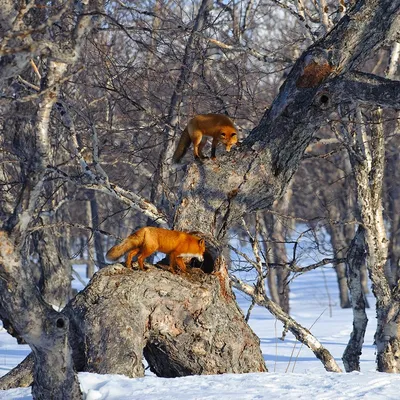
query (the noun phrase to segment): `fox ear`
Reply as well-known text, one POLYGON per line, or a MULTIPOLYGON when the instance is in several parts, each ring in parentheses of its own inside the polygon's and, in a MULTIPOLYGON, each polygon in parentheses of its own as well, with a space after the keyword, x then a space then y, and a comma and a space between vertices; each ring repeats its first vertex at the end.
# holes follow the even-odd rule
POLYGON ((199 243, 201 246, 205 245, 205 243, 204 239, 200 239, 199 242, 199 243))

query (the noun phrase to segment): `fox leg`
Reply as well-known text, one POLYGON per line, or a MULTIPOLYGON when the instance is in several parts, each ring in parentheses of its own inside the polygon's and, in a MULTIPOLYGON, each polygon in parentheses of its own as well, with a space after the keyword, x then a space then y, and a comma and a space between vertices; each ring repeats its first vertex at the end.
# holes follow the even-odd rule
POLYGON ((176 263, 179 269, 184 273, 188 272, 187 271, 186 265, 183 259, 184 258, 178 257, 176 257, 176 263))
POLYGON ((216 148, 219 142, 217 138, 213 138, 211 152, 211 159, 214 160, 216 159, 216 148))
POLYGON ((140 268, 143 270, 144 270, 144 260, 152 254, 158 249, 151 246, 146 246, 142 248, 137 260, 140 268))
POLYGON ((175 266, 177 262, 177 260, 175 254, 171 253, 169 255, 170 264, 169 264, 171 272, 174 273, 175 273, 175 266))
POLYGON ((205 137, 203 137, 198 147, 198 153, 200 158, 202 159, 206 159, 209 157, 204 156, 203 152, 202 151, 205 146, 207 142, 207 138, 205 137))
POLYGON ((133 257, 134 257, 139 253, 140 249, 138 248, 136 249, 134 249, 129 252, 126 259, 126 267, 132 269, 132 261, 133 257))
POLYGON ((202 153, 201 150, 204 146, 205 142, 203 145, 202 142, 203 137, 201 131, 195 131, 190 135, 192 140, 193 145, 193 149, 194 157, 199 159, 203 159, 205 158, 202 153))
POLYGON ((144 260, 146 257, 142 254, 144 253, 140 253, 137 260, 139 267, 142 270, 144 270, 144 260))

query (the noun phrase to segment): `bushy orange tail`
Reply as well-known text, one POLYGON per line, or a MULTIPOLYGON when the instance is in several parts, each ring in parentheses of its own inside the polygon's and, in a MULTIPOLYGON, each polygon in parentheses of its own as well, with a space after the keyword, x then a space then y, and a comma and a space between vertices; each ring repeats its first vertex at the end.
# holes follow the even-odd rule
POLYGON ((183 157, 186 153, 189 147, 190 147, 191 141, 189 134, 188 128, 186 127, 184 131, 182 133, 172 159, 173 163, 176 164, 180 162, 183 157))
POLYGON ((106 258, 110 261, 114 261, 116 260, 126 253, 142 245, 144 238, 144 233, 139 230, 129 236, 125 239, 119 244, 112 247, 106 254, 106 258))

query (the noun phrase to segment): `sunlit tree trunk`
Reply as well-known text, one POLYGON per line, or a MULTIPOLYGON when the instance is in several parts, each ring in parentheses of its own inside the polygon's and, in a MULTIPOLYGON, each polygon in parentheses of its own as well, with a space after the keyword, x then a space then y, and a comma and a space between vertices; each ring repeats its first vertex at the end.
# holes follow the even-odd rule
MULTIPOLYGON (((387 268, 388 243, 382 213, 382 188, 385 159, 385 142, 382 121, 382 110, 378 109, 372 112, 372 119, 370 127, 371 136, 368 140, 360 110, 357 111, 358 119, 357 135, 350 129, 344 129, 345 144, 348 150, 356 182, 357 202, 359 213, 360 223, 364 229, 364 236, 366 256, 366 261, 370 278, 372 282, 372 289, 376 298, 377 328, 375 335, 375 343, 377 347, 377 367, 380 372, 400 372, 399 358, 400 340, 398 330, 394 328, 399 323, 399 317, 397 293, 398 287, 393 285, 390 272, 387 268)), ((356 309, 353 317, 357 318, 358 310, 356 309)), ((358 266, 362 265, 362 261, 358 261, 358 266)))

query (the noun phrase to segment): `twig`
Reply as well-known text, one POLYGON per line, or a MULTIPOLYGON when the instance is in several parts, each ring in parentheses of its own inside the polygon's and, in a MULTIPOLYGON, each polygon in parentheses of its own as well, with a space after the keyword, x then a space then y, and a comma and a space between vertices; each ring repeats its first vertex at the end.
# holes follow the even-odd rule
MULTIPOLYGON (((301 343, 301 345, 295 359, 294 366, 293 364, 292 372, 294 372, 294 369, 298 358, 303 346, 303 343, 301 343)), ((322 312, 316 319, 310 327, 309 329, 311 332, 311 330, 316 323, 322 316, 326 310, 326 309, 322 311, 322 312)))
POLYGON ((30 63, 34 71, 38 77, 39 79, 39 81, 42 77, 38 69, 38 68, 33 60, 34 59, 30 59, 30 63))

